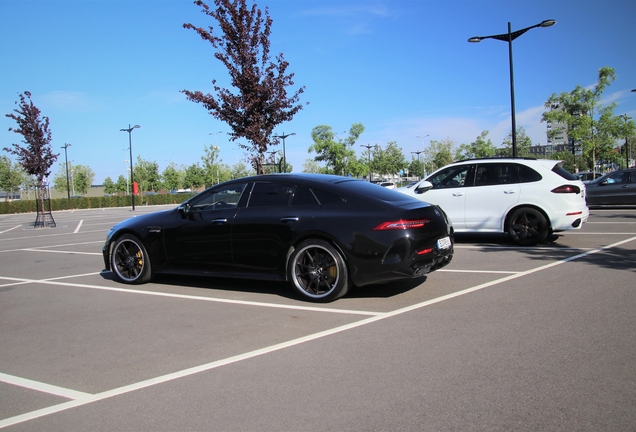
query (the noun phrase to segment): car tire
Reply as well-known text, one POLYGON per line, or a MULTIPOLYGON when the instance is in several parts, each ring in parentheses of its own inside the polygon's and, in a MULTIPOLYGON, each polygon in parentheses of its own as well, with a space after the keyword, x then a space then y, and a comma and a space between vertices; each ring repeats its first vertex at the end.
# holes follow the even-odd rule
POLYGON ((535 245, 544 241, 549 234, 550 228, 548 221, 542 212, 536 209, 527 207, 517 209, 513 212, 508 221, 508 232, 511 239, 516 243, 522 245, 535 245))
POLYGON ((305 299, 316 302, 327 302, 335 300, 345 295, 350 285, 346 264, 341 254, 334 246, 327 242, 319 239, 310 239, 299 244, 290 256, 288 267, 289 279, 297 290, 305 299))
POLYGON ((136 237, 126 233, 114 242, 110 258, 111 269, 121 282, 129 284, 140 284, 148 282, 151 278, 151 263, 147 252, 142 242, 136 237))

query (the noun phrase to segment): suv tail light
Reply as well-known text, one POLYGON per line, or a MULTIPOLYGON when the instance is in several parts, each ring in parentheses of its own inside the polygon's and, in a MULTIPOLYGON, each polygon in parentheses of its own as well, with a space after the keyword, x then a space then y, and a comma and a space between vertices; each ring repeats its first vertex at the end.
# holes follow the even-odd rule
POLYGON ((577 186, 573 185, 563 185, 556 188, 551 191, 553 193, 567 194, 568 193, 578 194, 581 193, 581 189, 577 186))
POLYGON ((375 227, 373 230, 388 230, 405 229, 422 228, 431 222, 429 219, 419 219, 417 220, 402 220, 390 221, 382 223, 375 227))

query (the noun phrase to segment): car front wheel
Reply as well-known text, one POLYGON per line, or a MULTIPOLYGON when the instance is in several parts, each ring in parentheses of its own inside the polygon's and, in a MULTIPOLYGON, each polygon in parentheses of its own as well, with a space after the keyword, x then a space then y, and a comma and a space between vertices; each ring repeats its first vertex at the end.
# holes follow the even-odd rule
POLYGON ((515 242, 521 245, 535 245, 544 241, 549 233, 550 228, 546 218, 541 211, 531 208, 519 208, 510 217, 508 225, 508 232, 511 239, 515 242))
POLYGON ((132 284, 139 284, 147 282, 151 279, 151 268, 149 258, 145 248, 140 240, 136 237, 129 234, 125 234, 116 240, 112 248, 111 258, 111 268, 121 282, 132 284))
POLYGON ((294 286, 303 297, 309 300, 319 302, 326 302, 335 300, 345 295, 349 287, 348 271, 344 260, 336 248, 327 242, 317 239, 312 239, 300 243, 290 257, 288 269, 290 279, 294 286))

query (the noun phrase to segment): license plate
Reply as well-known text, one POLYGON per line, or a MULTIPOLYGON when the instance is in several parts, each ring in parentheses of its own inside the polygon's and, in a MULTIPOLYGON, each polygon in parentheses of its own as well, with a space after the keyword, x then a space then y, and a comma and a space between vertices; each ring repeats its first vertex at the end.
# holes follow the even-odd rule
POLYGON ((451 242, 450 237, 444 237, 446 238, 442 238, 437 241, 437 247, 440 251, 441 250, 447 249, 451 247, 451 242))

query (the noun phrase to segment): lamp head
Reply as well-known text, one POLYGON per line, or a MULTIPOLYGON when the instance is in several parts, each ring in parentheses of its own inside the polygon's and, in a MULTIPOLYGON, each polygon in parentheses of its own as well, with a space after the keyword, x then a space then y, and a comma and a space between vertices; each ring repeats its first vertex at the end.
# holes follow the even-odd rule
POLYGON ((468 42, 475 43, 481 42, 483 38, 479 37, 472 37, 468 39, 468 42))
POLYGON ((540 23, 540 26, 543 27, 548 27, 552 26, 556 24, 556 20, 550 19, 549 20, 545 20, 540 23))

